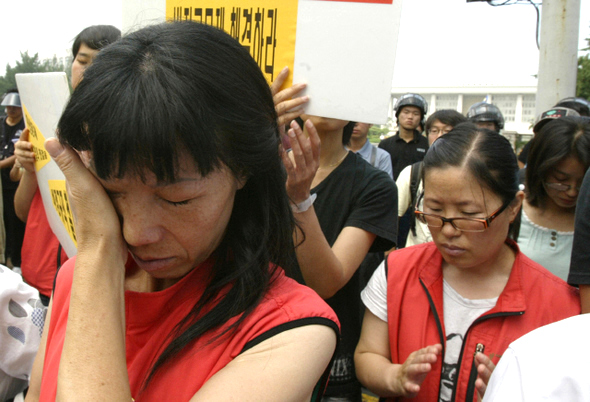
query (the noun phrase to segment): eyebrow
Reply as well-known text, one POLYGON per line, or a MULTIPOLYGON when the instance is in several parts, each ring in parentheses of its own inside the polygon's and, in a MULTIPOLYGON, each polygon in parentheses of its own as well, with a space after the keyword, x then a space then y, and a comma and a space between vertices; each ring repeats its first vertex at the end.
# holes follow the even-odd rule
POLYGON ((568 177, 571 177, 571 174, 569 174, 560 170, 557 168, 553 168, 554 172, 568 177))
MULTIPOLYGON (((460 201, 462 202, 454 203, 454 205, 462 206, 475 205, 477 204, 472 201, 460 201)), ((424 197, 424 201, 428 201, 433 202, 437 204, 442 204, 443 202, 436 199, 424 197)))

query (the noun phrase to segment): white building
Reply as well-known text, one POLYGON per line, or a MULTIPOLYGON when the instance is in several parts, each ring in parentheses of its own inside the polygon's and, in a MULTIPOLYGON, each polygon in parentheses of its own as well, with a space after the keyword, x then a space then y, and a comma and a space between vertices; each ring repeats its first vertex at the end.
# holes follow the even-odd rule
POLYGON ((503 133, 515 146, 516 140, 527 141, 532 137, 532 125, 535 119, 535 101, 537 89, 536 85, 522 86, 462 85, 464 86, 446 87, 393 87, 391 92, 390 113, 390 121, 394 126, 396 122, 395 115, 393 108, 398 98, 405 93, 416 93, 422 95, 428 103, 428 115, 438 110, 445 109, 454 109, 461 113, 466 115, 470 106, 477 102, 486 101, 493 104, 499 108, 504 116, 505 122, 503 133))

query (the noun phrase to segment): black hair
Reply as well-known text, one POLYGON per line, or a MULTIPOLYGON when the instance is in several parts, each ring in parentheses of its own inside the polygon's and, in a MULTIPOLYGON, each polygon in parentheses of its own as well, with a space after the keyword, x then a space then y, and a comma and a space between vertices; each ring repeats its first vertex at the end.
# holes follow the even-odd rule
POLYGON ((90 48, 96 50, 100 50, 104 47, 116 41, 121 38, 121 31, 116 27, 109 25, 94 25, 86 28, 79 33, 74 40, 72 51, 73 59, 77 56, 79 50, 82 44, 84 44, 90 48))
POLYGON ((437 120, 446 125, 454 127, 461 123, 468 121, 466 117, 462 114, 455 110, 451 109, 442 109, 437 111, 430 115, 426 121, 424 128, 426 132, 428 132, 433 123, 437 120))
POLYGON ((423 178, 430 169, 450 167, 466 167, 482 187, 490 190, 500 198, 504 205, 514 200, 519 189, 517 160, 509 141, 504 137, 491 130, 479 128, 472 122, 466 122, 458 125, 447 134, 438 138, 430 147, 423 160, 423 178))
POLYGON ((193 22, 172 22, 147 27, 126 36, 100 52, 72 96, 59 122, 58 129, 60 141, 79 151, 92 151, 95 172, 103 180, 135 173, 144 178, 145 171, 151 171, 159 181, 173 181, 177 174, 180 153, 187 152, 192 158, 200 174, 204 176, 223 165, 227 166, 234 176, 248 179, 243 188, 237 191, 231 217, 222 242, 214 252, 215 263, 210 280, 203 295, 170 336, 171 342, 153 365, 143 388, 162 367, 195 339, 227 322, 231 317, 240 317, 222 336, 235 329, 261 300, 280 264, 289 274, 296 264, 292 234, 296 226, 285 188, 286 174, 278 151, 280 142, 276 113, 270 88, 255 61, 238 42, 217 28, 193 22))
POLYGON ((579 160, 586 171, 590 165, 590 122, 582 117, 573 117, 569 116, 553 120, 544 125, 531 141, 531 146, 527 161, 525 190, 527 202, 535 207, 543 207, 547 199, 547 195, 544 185, 547 176, 554 167, 566 158, 572 156, 579 160))
POLYGON ((342 142, 343 145, 347 146, 350 142, 356 122, 352 121, 350 121, 345 125, 343 129, 342 142))

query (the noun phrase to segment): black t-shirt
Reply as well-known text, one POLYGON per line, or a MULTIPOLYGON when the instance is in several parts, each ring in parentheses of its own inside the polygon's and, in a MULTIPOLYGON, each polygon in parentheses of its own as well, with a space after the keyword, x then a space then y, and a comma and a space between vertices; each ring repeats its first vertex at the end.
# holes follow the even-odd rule
MULTIPOLYGON (((5 159, 13 155, 15 149, 12 140, 17 132, 25 129, 24 119, 21 119, 20 122, 13 126, 8 125, 5 118, 1 119, 0 134, 0 158, 5 159)), ((11 167, 2 169, 1 168, 2 188, 5 189, 15 190, 18 186, 18 182, 12 182, 10 179, 10 173, 11 167)))
POLYGON ((414 140, 407 142, 399 136, 399 132, 395 135, 381 141, 378 146, 388 152, 391 157, 393 176, 394 180, 397 180, 397 178, 401 172, 405 167, 417 162, 422 161, 429 147, 427 138, 422 135, 417 131, 414 131, 414 140))
POLYGON ((573 285, 590 285, 590 187, 590 170, 588 170, 585 175, 582 187, 579 194, 575 214, 575 228, 568 282, 573 285))
MULTIPOLYGON (((332 247, 343 228, 348 226, 356 227, 377 235, 370 251, 386 251, 394 246, 397 235, 397 188, 388 174, 373 167, 359 155, 350 151, 343 162, 311 192, 317 194, 314 208, 323 232, 328 242, 332 247)), ((362 320, 360 305, 360 292, 359 273, 358 269, 349 282, 332 297, 326 301, 335 311, 341 323, 342 335, 334 361, 326 395, 338 395, 360 388, 354 369, 353 353, 359 339, 362 320)))

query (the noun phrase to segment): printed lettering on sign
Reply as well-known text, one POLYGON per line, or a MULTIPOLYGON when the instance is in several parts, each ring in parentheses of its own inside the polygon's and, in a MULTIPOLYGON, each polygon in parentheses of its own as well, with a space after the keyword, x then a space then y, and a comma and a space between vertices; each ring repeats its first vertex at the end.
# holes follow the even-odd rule
POLYGON ((26 125, 29 129, 29 140, 33 147, 33 151, 35 154, 35 168, 37 172, 46 165, 50 161, 50 157, 46 150, 44 146, 45 138, 31 117, 25 106, 23 105, 23 109, 25 120, 26 125))
MULTIPOLYGON (((273 82, 277 74, 286 66, 293 68, 295 45, 295 37, 298 0, 284 0, 280 2, 269 0, 166 0, 166 18, 178 21, 185 20, 195 21, 211 25, 224 30, 234 38, 239 41, 255 60, 269 82, 273 82)), ((290 86, 290 81, 284 84, 290 86)))
POLYGON ((76 235, 75 234, 74 220, 67 193, 65 180, 48 180, 52 203, 69 235, 76 246, 77 247, 76 235))

